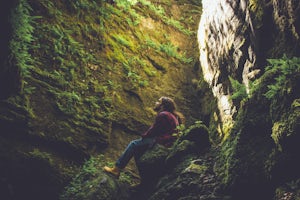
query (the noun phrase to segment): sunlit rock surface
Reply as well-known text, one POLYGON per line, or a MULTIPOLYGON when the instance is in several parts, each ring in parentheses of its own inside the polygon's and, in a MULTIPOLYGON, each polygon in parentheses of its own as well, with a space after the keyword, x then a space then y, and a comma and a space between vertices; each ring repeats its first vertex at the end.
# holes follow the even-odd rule
POLYGON ((256 79, 260 74, 266 64, 265 60, 268 58, 280 57, 284 54, 291 55, 299 55, 299 34, 300 30, 299 23, 300 19, 299 14, 300 5, 299 1, 292 1, 274 0, 268 3, 261 1, 230 0, 230 1, 217 0, 215 1, 203 0, 203 13, 199 25, 198 34, 198 38, 200 54, 200 61, 204 77, 211 87, 214 95, 218 100, 218 105, 222 122, 226 122, 231 121, 238 105, 234 105, 230 99, 230 95, 232 91, 229 80, 229 76, 238 81, 246 86, 247 92, 249 92, 249 81, 256 79))
POLYGON ((205 80, 208 82, 212 89, 213 93, 217 98, 220 111, 221 118, 223 122, 230 121, 233 115, 236 111, 235 107, 231 102, 229 98, 230 94, 229 75, 247 85, 249 80, 258 73, 255 66, 256 60, 256 56, 254 42, 254 32, 248 8, 247 1, 229 1, 217 0, 215 1, 203 0, 203 12, 199 26, 198 35, 198 39, 200 50, 200 60, 205 80))

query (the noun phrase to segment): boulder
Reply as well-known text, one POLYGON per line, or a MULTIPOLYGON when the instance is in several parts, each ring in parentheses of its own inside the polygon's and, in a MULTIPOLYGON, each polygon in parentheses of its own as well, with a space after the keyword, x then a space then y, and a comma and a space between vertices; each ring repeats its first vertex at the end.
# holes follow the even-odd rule
POLYGON ((136 162, 142 182, 145 183, 150 184, 155 182, 159 178, 166 172, 166 165, 165 161, 170 151, 170 149, 166 148, 165 147, 158 144, 157 143, 154 147, 146 151, 136 162))

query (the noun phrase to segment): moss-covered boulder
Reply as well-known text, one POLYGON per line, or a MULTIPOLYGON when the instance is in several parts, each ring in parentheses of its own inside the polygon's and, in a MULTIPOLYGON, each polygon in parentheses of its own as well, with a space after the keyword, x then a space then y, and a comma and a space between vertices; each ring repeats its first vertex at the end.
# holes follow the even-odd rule
POLYGON ((194 154, 202 152, 210 148, 211 144, 210 142, 208 128, 201 121, 197 121, 192 125, 185 130, 183 132, 180 137, 176 142, 171 150, 171 151, 166 160, 167 164, 167 165, 171 166, 176 164, 180 162, 183 157, 190 154, 194 154))
POLYGON ((145 184, 150 185, 155 183, 162 175, 166 173, 166 163, 165 161, 170 151, 170 149, 166 148, 165 147, 158 144, 157 144, 151 149, 146 151, 136 162, 137 166, 141 179, 142 183, 145 184))
POLYGON ((171 148, 167 148, 162 146, 158 144, 154 146, 154 148, 148 150, 137 160, 137 164, 142 180, 145 179, 150 180, 154 180, 164 174, 168 168, 171 168, 179 163, 185 156, 190 155, 196 154, 202 152, 210 147, 208 128, 201 122, 197 122, 185 130, 184 131, 171 148), (155 172, 155 176, 153 172, 155 172))
POLYGON ((171 150, 170 155, 169 153, 166 159, 166 161, 167 165, 171 167, 174 166, 182 161, 182 160, 186 155, 195 154, 197 151, 198 153, 197 148, 195 142, 193 142, 188 140, 184 140, 174 145, 174 146, 171 150))
POLYGON ((90 158, 82 167, 77 175, 73 177, 73 179, 70 184, 66 186, 64 190, 60 196, 60 200, 80 200, 84 199, 89 200, 124 200, 128 199, 129 195, 129 191, 128 189, 133 177, 128 173, 122 173, 119 179, 103 171, 103 168, 105 164, 103 155, 98 155, 100 156, 90 158))
POLYGON ((216 175, 213 168, 215 161, 215 156, 214 152, 217 152, 213 150, 211 151, 204 151, 200 152, 198 151, 193 153, 181 155, 181 161, 168 166, 168 171, 160 178, 152 192, 152 193, 149 197, 150 200, 161 199, 211 199, 215 200, 220 199, 230 199, 230 196, 222 195, 222 186, 220 181, 216 175))
POLYGON ((186 140, 194 142, 197 147, 198 150, 201 151, 210 147, 211 146, 210 137, 209 131, 206 125, 201 121, 196 121, 194 124, 187 128, 184 132, 180 137, 179 142, 183 140, 186 140))

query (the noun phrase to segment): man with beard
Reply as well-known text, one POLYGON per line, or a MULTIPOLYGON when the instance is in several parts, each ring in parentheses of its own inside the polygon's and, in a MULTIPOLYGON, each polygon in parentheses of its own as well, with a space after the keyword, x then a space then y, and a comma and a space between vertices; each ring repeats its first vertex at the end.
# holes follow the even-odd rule
POLYGON ((111 168, 107 166, 104 167, 104 171, 108 172, 118 178, 122 169, 124 169, 132 157, 137 159, 150 147, 157 143, 166 147, 171 147, 174 142, 177 138, 177 126, 184 123, 184 116, 180 112, 176 111, 176 105, 173 99, 166 97, 161 97, 155 104, 154 110, 158 113, 153 124, 146 132, 142 134, 142 138, 135 140, 131 141, 123 153, 116 162, 114 167, 111 168))

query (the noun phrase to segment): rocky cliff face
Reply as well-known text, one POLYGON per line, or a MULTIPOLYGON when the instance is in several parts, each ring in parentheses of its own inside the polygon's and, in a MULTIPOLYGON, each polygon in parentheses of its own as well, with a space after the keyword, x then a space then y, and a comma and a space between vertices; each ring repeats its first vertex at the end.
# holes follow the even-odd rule
POLYGON ((229 77, 230 76, 248 86, 249 80, 254 78, 259 72, 257 65, 257 52, 255 48, 255 34, 250 13, 248 2, 243 0, 239 1, 203 1, 203 12, 199 26, 198 37, 200 52, 200 56, 201 66, 203 70, 204 77, 211 87, 214 95, 218 98, 218 106, 223 123, 227 123, 232 120, 232 116, 237 111, 230 98, 231 91, 229 77))
POLYGON ((280 56, 284 53, 291 55, 299 55, 299 2, 274 0, 270 2, 262 1, 248 1, 240 0, 224 1, 220 0, 211 2, 203 0, 203 13, 200 21, 198 33, 198 39, 200 51, 200 60, 204 78, 208 82, 212 89, 214 95, 218 100, 218 105, 221 120, 226 130, 226 123, 230 125, 239 103, 231 100, 232 88, 229 78, 230 77, 238 81, 246 87, 246 92, 249 93, 249 83, 261 75, 260 71, 264 71, 264 67, 267 58, 272 58, 280 56))
POLYGON ((299 35, 300 3, 296 1, 241 1, 203 1, 203 13, 199 26, 198 37, 200 52, 200 60, 205 79, 209 84, 218 100, 218 106, 223 128, 220 132, 225 133, 227 138, 222 146, 218 156, 219 160, 216 169, 229 191, 234 194, 234 199, 245 199, 244 193, 254 194, 246 198, 280 199, 286 196, 298 198, 299 194, 299 175, 297 171, 299 160, 297 150, 293 141, 299 141, 298 127, 299 127, 298 101, 299 79, 299 59, 292 56, 300 57, 299 49, 300 45, 299 35), (230 77, 238 81, 239 88, 236 92, 230 77), (232 98, 237 93, 241 94, 245 92, 244 96, 238 101, 232 98), (294 189, 289 188, 289 183, 296 183, 294 189), (278 58, 274 60, 267 60, 270 58, 278 58), (280 144, 284 144, 285 151, 280 144), (254 193, 262 195, 257 197, 254 193))
POLYGON ((130 139, 135 138, 149 127, 155 115, 152 108, 156 100, 161 96, 172 96, 177 103, 179 110, 186 115, 188 124, 201 118, 209 125, 211 118, 211 114, 215 107, 213 98, 210 91, 205 83, 198 84, 201 76, 198 58, 199 54, 196 41, 196 31, 201 12, 201 5, 188 1, 118 1, 60 0, 50 1, 28 0, 17 0, 1 7, 1 22, 6 28, 4 42, 1 48, 5 53, 1 55, 0 78, 0 155, 1 159, 0 172, 1 195, 5 198, 45 199, 45 192, 51 200, 55 199, 60 189, 76 173, 79 166, 92 155, 104 152, 111 161, 115 160, 130 139))

